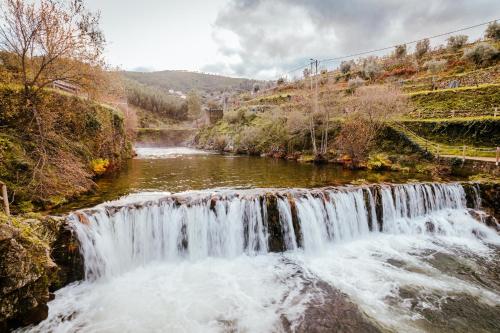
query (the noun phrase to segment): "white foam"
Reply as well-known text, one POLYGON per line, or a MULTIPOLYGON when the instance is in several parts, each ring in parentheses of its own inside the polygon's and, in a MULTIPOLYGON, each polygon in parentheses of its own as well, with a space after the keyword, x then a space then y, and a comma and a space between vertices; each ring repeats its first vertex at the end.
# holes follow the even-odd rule
POLYGON ((195 155, 205 155, 212 154, 211 152, 185 147, 162 147, 158 148, 152 147, 136 147, 135 149, 136 155, 137 153, 136 159, 156 159, 175 158, 180 156, 195 155))
MULTIPOLYGON (((290 197, 278 196, 277 202, 284 243, 289 251, 282 254, 268 253, 268 237, 266 200, 255 196, 265 190, 224 191, 196 191, 170 196, 160 193, 126 199, 122 202, 144 202, 148 204, 116 207, 116 203, 83 212, 89 218, 90 224, 75 223, 84 256, 88 281, 61 289, 50 305, 49 318, 31 332, 161 332, 165 331, 202 332, 242 331, 247 332, 283 332, 281 316, 285 317, 294 325, 303 317, 306 304, 314 295, 304 291, 304 281, 322 280, 343 291, 368 315, 394 331, 419 331, 419 314, 398 294, 401 288, 412 290, 418 295, 434 294, 441 295, 468 294, 491 306, 500 305, 500 295, 477 284, 455 277, 432 266, 425 258, 436 253, 446 253, 468 265, 468 260, 462 254, 487 260, 492 256, 491 247, 500 246, 500 236, 493 230, 473 219, 465 207, 465 194, 460 184, 416 184, 386 187, 380 192, 382 230, 377 223, 374 196, 368 188, 353 188, 318 192, 302 190, 287 192, 290 197), (291 201, 293 195, 300 230, 295 230, 291 201), (389 260, 400 262, 404 267, 391 264, 389 260), (214 192, 219 194, 218 200, 211 201, 214 192), (155 194, 166 199, 154 201, 155 194)), ((430 307, 435 305, 419 300, 419 306, 430 307)))
POLYGON ((55 300, 50 303, 49 318, 40 325, 27 331, 31 332, 136 332, 224 332, 231 331, 255 333, 282 331, 280 315, 284 315, 292 320, 304 311, 302 301, 307 301, 307 295, 297 300, 295 296, 302 287, 302 280, 293 277, 289 268, 280 262, 278 254, 252 257, 242 256, 231 260, 220 258, 209 258, 195 262, 187 261, 176 263, 160 263, 142 267, 119 276, 92 283, 85 283, 69 286, 57 292, 55 300))

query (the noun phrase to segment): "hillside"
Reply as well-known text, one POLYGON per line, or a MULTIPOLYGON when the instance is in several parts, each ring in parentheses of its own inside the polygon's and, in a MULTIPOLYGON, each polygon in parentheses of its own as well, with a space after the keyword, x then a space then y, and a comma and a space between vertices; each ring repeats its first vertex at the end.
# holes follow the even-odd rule
POLYGON ((229 90, 232 91, 250 91, 255 83, 260 81, 241 78, 235 78, 218 75, 176 70, 165 70, 167 71, 147 72, 136 72, 126 71, 122 72, 125 77, 146 85, 167 91, 171 89, 175 91, 181 91, 186 93, 192 90, 196 90, 200 92, 208 95, 229 90))
MULTIPOLYGON (((197 138, 199 147, 248 153, 263 154, 291 158, 309 158, 316 149, 312 141, 321 142, 320 157, 338 161, 353 156, 345 148, 344 140, 348 139, 350 147, 359 144, 358 150, 363 152, 360 165, 378 159, 377 154, 388 154, 393 162, 411 154, 406 148, 413 146, 415 152, 423 152, 425 156, 443 154, 461 157, 466 148, 466 156, 477 156, 494 157, 499 135, 499 122, 500 44, 499 40, 485 39, 481 41, 459 45, 441 45, 435 48, 426 47, 418 53, 407 53, 406 47, 401 46, 402 51, 381 57, 368 57, 342 62, 337 70, 325 71, 311 77, 307 72, 304 78, 290 82, 283 78, 278 80, 273 88, 260 91, 256 94, 241 94, 230 102, 234 110, 226 113, 220 122, 201 131, 197 138), (379 115, 387 129, 369 143, 370 149, 355 140, 368 130, 359 126, 358 118, 362 119, 381 106, 379 115), (391 120, 382 114, 393 112, 388 94, 406 101, 405 112, 395 113, 391 120)), ((421 158, 415 155, 416 162, 421 158)))

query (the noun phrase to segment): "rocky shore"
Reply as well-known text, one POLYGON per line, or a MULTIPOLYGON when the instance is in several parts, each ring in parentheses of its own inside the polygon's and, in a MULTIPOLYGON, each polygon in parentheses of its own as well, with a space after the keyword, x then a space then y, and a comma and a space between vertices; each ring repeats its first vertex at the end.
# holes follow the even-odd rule
POLYGON ((53 298, 54 291, 72 282, 83 279, 83 262, 79 253, 79 245, 64 217, 17 216, 12 218, 0 214, 0 332, 6 332, 17 327, 35 324, 45 319, 48 313, 47 302, 53 298))

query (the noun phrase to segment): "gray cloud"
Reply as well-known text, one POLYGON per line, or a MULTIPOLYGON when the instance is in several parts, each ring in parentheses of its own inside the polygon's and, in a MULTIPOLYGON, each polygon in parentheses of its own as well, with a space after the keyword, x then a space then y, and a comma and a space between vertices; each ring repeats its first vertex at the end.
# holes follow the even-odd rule
MULTIPOLYGON (((376 1, 364 0, 351 0, 347 1, 331 0, 231 0, 227 6, 219 13, 213 27, 213 38, 224 61, 205 66, 204 70, 242 76, 259 77, 271 77, 304 63, 311 57, 326 58, 377 48, 448 31, 497 18, 491 16, 500 13, 500 1, 494 0, 404 0, 380 0, 376 1)), ((466 33, 478 36, 485 29, 483 27, 466 33)))

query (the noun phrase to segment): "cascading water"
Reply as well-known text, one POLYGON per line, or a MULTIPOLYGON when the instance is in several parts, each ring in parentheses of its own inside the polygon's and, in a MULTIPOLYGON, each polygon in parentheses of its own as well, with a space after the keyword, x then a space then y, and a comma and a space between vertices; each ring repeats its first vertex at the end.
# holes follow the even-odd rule
POLYGON ((401 234, 419 234, 437 232, 446 235, 471 236, 473 229, 483 230, 486 236, 488 232, 481 224, 459 225, 442 216, 432 216, 438 212, 456 210, 466 210, 465 192, 460 184, 413 184, 409 185, 334 189, 282 191, 258 190, 242 190, 237 192, 191 193, 172 195, 138 205, 130 204, 122 206, 106 205, 71 216, 80 240, 88 278, 116 275, 139 266, 155 261, 177 261, 183 259, 195 260, 210 257, 233 258, 243 254, 251 255, 262 254, 278 250, 295 250, 300 247, 307 252, 320 251, 332 243, 357 239, 374 232, 401 234), (277 224, 278 233, 271 234, 272 223, 277 224), (274 249, 269 246, 272 241, 281 245, 274 249), (276 220, 271 221, 268 215, 277 215, 276 220), (80 223, 82 214, 87 223, 80 223))
POLYGON ((472 297, 476 301, 496 309, 500 306, 499 288, 485 287, 488 275, 479 284, 452 274, 440 265, 449 264, 450 260, 437 263, 438 254, 479 272, 480 267, 476 262, 490 265, 500 244, 500 237, 495 231, 475 220, 469 212, 463 187, 457 183, 445 184, 426 183, 401 185, 384 185, 307 190, 270 190, 266 189, 201 191, 150 196, 139 201, 140 195, 75 213, 70 217, 79 238, 86 271, 86 282, 61 289, 52 303, 48 320, 30 330, 62 332, 76 330, 84 332, 107 331, 274 332, 301 330, 301 323, 314 316, 308 312, 314 306, 325 306, 330 292, 321 283, 337 288, 350 297, 365 314, 382 326, 397 331, 427 331, 423 317, 425 311, 444 311, 441 307, 446 297, 472 297))

